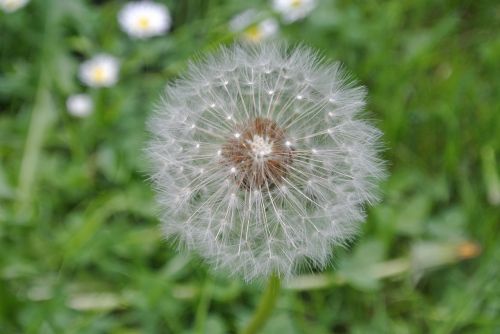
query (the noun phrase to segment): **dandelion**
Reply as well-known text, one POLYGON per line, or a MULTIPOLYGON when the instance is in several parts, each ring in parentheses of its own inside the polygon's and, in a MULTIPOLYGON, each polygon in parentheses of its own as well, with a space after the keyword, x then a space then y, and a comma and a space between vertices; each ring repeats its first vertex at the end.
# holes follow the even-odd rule
POLYGON ((147 1, 139 1, 137 2, 130 2, 122 8, 118 15, 118 20, 122 30, 132 37, 142 39, 148 38, 165 34, 171 26, 171 18, 168 9, 165 5, 147 1))
POLYGON ((81 64, 79 70, 79 77, 82 82, 88 86, 93 87, 109 87, 115 85, 118 79, 119 63, 115 57, 105 54, 99 54, 81 64))
POLYGON ((182 246, 197 252, 214 266, 242 276, 248 281, 271 276, 291 278, 304 266, 324 267, 330 262, 332 246, 343 245, 354 238, 363 219, 365 205, 376 202, 376 181, 383 176, 382 162, 377 156, 380 132, 360 117, 365 105, 365 90, 350 83, 338 64, 323 63, 316 53, 307 47, 288 48, 282 45, 262 43, 224 48, 197 63, 191 64, 185 76, 167 87, 165 97, 149 124, 153 137, 148 147, 148 153, 154 166, 152 176, 162 208, 165 236, 177 239, 182 246))
POLYGON ((275 10, 281 14, 284 21, 287 22, 291 22, 296 21, 302 19, 308 15, 316 6, 316 0, 273 0, 273 6, 275 10))
POLYGON ((30 1, 28 0, 0 0, 0 8, 4 11, 8 13, 14 12, 23 7, 30 1))
POLYGON ((70 114, 76 117, 85 117, 91 114, 93 110, 93 103, 92 99, 89 95, 85 94, 76 94, 68 97, 66 104, 67 109, 70 114))
POLYGON ((255 10, 251 9, 243 12, 235 16, 229 23, 230 30, 234 33, 241 34, 242 39, 248 42, 257 42, 265 40, 277 34, 279 27, 278 23, 274 18, 261 19, 262 15, 255 10))

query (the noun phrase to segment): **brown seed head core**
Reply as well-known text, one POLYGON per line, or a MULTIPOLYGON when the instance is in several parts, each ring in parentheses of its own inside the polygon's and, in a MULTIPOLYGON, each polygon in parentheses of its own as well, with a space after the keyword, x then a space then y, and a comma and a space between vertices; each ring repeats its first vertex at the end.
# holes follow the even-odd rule
POLYGON ((245 124, 237 125, 233 134, 222 147, 223 164, 229 168, 234 172, 234 180, 240 189, 252 189, 266 187, 272 187, 281 183, 286 176, 293 159, 293 149, 290 144, 286 139, 285 132, 272 119, 258 117, 245 124))

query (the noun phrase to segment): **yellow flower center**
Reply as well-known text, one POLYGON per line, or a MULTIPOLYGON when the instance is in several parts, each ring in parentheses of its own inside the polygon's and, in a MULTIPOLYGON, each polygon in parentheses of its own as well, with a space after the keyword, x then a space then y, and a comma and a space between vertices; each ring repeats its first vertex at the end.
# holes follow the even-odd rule
POLYGON ((458 253, 459 257, 463 259, 467 259, 472 258, 477 256, 481 253, 481 249, 479 245, 475 243, 471 242, 464 242, 458 246, 458 253))
POLYGON ((92 78, 95 82, 100 83, 106 80, 106 74, 103 68, 101 67, 97 67, 93 70, 92 74, 92 78))
POLYGON ((146 29, 150 27, 150 22, 149 18, 145 17, 140 17, 138 21, 138 27, 141 29, 146 29))
POLYGON ((257 25, 253 25, 245 30, 244 35, 245 38, 253 42, 257 42, 257 41, 261 40, 262 36, 262 32, 257 25))
POLYGON ((302 4, 302 0, 292 0, 291 3, 291 7, 296 8, 300 7, 302 4))

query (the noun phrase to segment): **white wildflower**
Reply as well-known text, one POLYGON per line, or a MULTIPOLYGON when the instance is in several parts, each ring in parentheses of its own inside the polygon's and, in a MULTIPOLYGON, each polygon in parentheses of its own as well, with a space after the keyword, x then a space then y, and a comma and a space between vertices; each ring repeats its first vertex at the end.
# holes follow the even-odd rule
POLYGON ((291 22, 296 21, 302 19, 308 15, 316 6, 316 0, 273 0, 273 6, 275 10, 281 14, 284 21, 287 22, 291 22))
POLYGON ((167 7, 165 5, 147 1, 138 1, 136 2, 129 2, 121 9, 118 15, 118 20, 122 30, 132 37, 142 39, 148 38, 165 34, 171 26, 171 17, 167 7))
POLYGON ((81 64, 79 70, 79 77, 82 82, 88 86, 93 87, 109 87, 115 85, 118 79, 119 61, 115 57, 105 54, 99 54, 81 64))
POLYGON ((259 15, 259 13, 254 9, 248 9, 236 15, 231 19, 229 23, 229 27, 232 32, 240 32, 252 24, 258 19, 259 15))
POLYGON ((257 42, 265 40, 273 36, 278 32, 279 28, 279 24, 275 19, 269 18, 251 26, 246 29, 243 33, 243 38, 248 41, 253 42, 257 42))
POLYGON ((0 8, 4 11, 8 13, 14 12, 23 7, 30 1, 28 0, 0 0, 0 8))
POLYGON ((273 18, 262 19, 262 15, 255 10, 251 9, 243 12, 235 16, 229 23, 229 27, 232 32, 240 34, 243 40, 250 42, 257 42, 265 40, 277 34, 279 30, 279 23, 273 18))
POLYGON ((85 117, 91 114, 93 110, 93 101, 91 97, 87 94, 75 94, 68 97, 66 104, 67 109, 70 114, 76 117, 85 117))
POLYGON ((305 47, 290 49, 281 45, 262 43, 224 48, 199 63, 191 64, 185 76, 167 87, 163 102, 149 124, 154 137, 147 150, 154 165, 152 178, 157 189, 159 201, 165 211, 163 217, 165 236, 177 239, 181 245, 197 252, 215 266, 243 276, 247 280, 266 277, 274 273, 286 278, 293 276, 301 266, 324 267, 331 260, 331 246, 342 245, 354 238, 364 217, 364 205, 376 202, 376 182, 383 174, 382 163, 377 156, 380 132, 360 116, 364 106, 365 90, 350 84, 338 64, 323 64, 315 52, 305 47))

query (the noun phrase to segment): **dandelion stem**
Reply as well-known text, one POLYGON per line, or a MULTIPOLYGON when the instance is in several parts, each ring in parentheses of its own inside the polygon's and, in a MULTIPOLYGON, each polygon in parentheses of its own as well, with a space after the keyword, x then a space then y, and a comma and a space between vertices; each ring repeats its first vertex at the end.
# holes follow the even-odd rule
POLYGON ((264 326, 267 320, 271 314, 274 308, 280 288, 281 284, 280 278, 276 275, 273 274, 270 278, 268 282, 267 286, 262 296, 258 306, 255 311, 252 318, 245 328, 243 329, 242 334, 251 334, 258 333, 260 329, 264 326))

